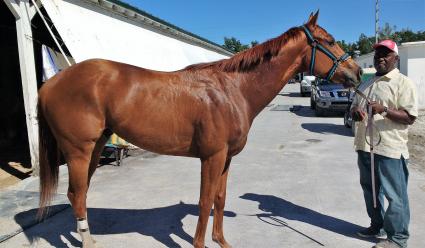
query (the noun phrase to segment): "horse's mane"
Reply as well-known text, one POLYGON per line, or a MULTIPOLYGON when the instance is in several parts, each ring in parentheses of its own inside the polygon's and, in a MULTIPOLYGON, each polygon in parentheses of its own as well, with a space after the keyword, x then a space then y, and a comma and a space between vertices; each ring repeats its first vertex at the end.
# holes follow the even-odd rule
POLYGON ((190 65, 185 68, 185 70, 195 70, 211 68, 219 69, 225 71, 229 72, 234 71, 248 71, 264 61, 270 60, 272 57, 276 56, 282 47, 286 42, 291 39, 295 39, 299 37, 301 33, 299 27, 293 27, 281 35, 249 49, 238 53, 230 58, 208 63, 202 63, 190 65))

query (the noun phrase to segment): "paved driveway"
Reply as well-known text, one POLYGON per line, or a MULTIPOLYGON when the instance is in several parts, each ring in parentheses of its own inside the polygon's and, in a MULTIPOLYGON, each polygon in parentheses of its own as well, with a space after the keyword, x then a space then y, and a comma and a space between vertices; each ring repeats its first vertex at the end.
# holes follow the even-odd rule
MULTIPOLYGON (((371 247, 373 242, 359 239, 353 234, 360 228, 369 225, 359 184, 355 153, 352 148, 353 138, 350 133, 343 125, 342 117, 317 118, 309 108, 309 98, 298 97, 299 84, 292 84, 287 86, 257 118, 251 130, 247 145, 243 152, 234 158, 230 170, 224 227, 227 240, 235 247, 249 248, 253 247, 339 247, 356 248, 371 247), (298 111, 270 111, 277 105, 302 105, 298 111)), ((88 196, 89 220, 94 237, 101 247, 190 247, 196 226, 200 178, 200 163, 198 159, 166 156, 136 156, 127 158, 123 167, 103 166, 96 173, 88 196)), ((75 232, 75 222, 69 207, 42 223, 34 226, 0 244, 0 247, 30 247, 30 242, 38 247, 73 247, 81 245, 75 232)), ((425 175, 412 166, 409 186, 412 214, 410 247, 418 248, 424 247, 425 227, 425 175)), ((24 191, 36 191, 38 182, 33 178, 14 189, 24 191)), ((208 227, 206 241, 207 247, 218 247, 211 239, 212 217, 208 227)), ((60 193, 66 193, 66 171, 62 170, 60 193)), ((11 216, 19 223, 19 216, 30 212, 22 211, 16 216, 11 216)))

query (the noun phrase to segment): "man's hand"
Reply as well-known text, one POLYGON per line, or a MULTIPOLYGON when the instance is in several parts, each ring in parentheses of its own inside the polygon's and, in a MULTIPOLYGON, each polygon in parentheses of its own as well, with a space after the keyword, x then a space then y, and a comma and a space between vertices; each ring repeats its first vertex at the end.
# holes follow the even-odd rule
MULTIPOLYGON (((403 124, 412 125, 416 119, 416 117, 411 115, 405 110, 401 109, 399 110, 391 108, 387 108, 387 113, 385 117, 395 122, 403 124)), ((377 114, 381 114, 384 112, 385 108, 384 106, 376 102, 371 102, 370 105, 372 107, 372 111, 373 115, 377 114)))
POLYGON ((378 103, 374 101, 372 101, 371 100, 370 105, 372 108, 372 113, 373 115, 378 114, 380 114, 384 112, 385 107, 381 104, 378 103))
POLYGON ((358 107, 354 107, 351 111, 351 114, 354 121, 363 121, 367 115, 362 109, 358 107))

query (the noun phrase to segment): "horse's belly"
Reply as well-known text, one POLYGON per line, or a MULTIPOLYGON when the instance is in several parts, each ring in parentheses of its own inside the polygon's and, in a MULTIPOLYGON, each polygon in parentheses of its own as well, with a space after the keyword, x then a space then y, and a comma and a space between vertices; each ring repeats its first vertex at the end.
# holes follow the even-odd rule
POLYGON ((135 145, 143 149, 151 151, 156 153, 168 155, 183 156, 190 156, 192 157, 197 155, 191 151, 191 148, 190 143, 192 142, 171 142, 168 140, 164 140, 160 138, 157 138, 154 137, 150 138, 137 140, 135 145))
POLYGON ((116 131, 119 136, 123 138, 130 143, 139 147, 143 149, 151 151, 157 153, 169 155, 186 156, 196 156, 192 147, 192 138, 193 134, 189 130, 184 132, 179 132, 176 130, 171 130, 163 125, 158 125, 152 126, 142 125, 137 128, 122 128, 116 131))

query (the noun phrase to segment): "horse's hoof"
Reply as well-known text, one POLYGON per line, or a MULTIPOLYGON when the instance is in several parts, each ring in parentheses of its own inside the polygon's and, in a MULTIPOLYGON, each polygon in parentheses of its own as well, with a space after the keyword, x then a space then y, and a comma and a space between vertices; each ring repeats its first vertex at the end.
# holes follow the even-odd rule
POLYGON ((205 248, 205 245, 203 244, 193 244, 194 248, 205 248))
POLYGON ((82 247, 85 248, 100 248, 100 246, 96 245, 96 241, 94 239, 88 238, 90 239, 86 239, 81 243, 83 244, 82 247))
POLYGON ((223 239, 213 238, 213 241, 217 243, 222 248, 232 248, 232 246, 228 243, 227 242, 223 237, 223 239))

